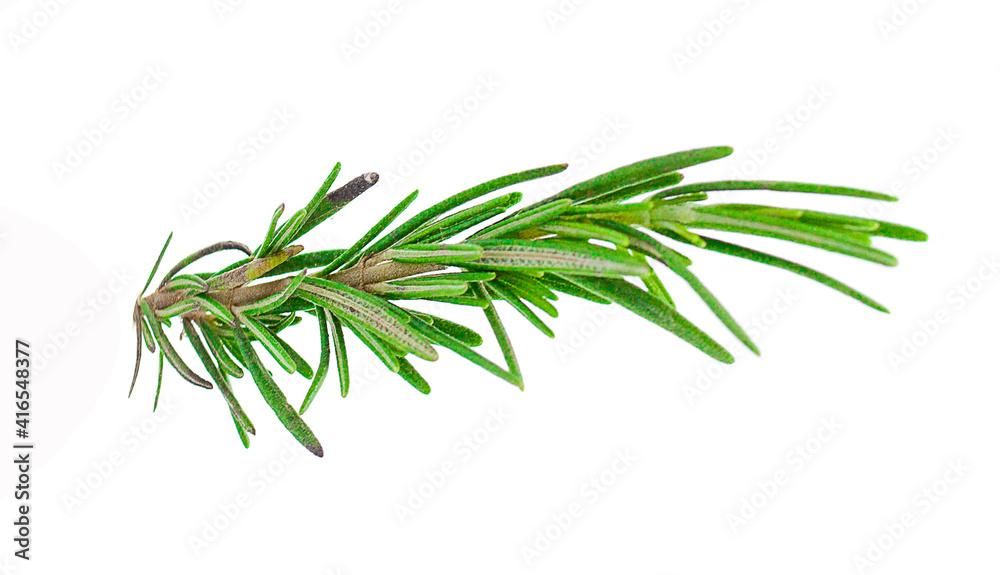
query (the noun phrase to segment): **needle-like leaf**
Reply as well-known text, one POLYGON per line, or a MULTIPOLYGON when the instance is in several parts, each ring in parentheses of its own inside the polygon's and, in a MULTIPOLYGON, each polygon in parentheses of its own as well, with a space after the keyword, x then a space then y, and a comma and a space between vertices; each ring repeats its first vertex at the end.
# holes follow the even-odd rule
POLYGON ((333 168, 305 208, 306 212, 311 219, 315 215, 330 189, 341 171, 341 163, 337 162, 333 168))
POLYGON ((284 394, 276 384, 267 370, 263 365, 246 334, 239 326, 234 330, 241 353, 251 374, 258 388, 265 400, 288 431, 309 451, 319 457, 323 457, 323 448, 313 433, 288 402, 284 394))
POLYGON ((464 244, 408 244, 403 247, 387 249, 384 253, 384 258, 405 263, 455 265, 477 260, 483 255, 483 248, 476 244, 468 243, 464 244))
POLYGON ((197 309, 200 307, 199 302, 193 299, 184 300, 164 308, 156 313, 158 318, 161 320, 171 318, 197 309))
POLYGON ((241 251, 249 256, 251 252, 247 246, 238 242, 226 241, 216 243, 197 251, 183 259, 164 275, 160 285, 162 287, 184 268, 206 256, 220 251, 233 250, 241 251))
POLYGON ((296 370, 296 364, 294 360, 274 334, 269 331, 266 327, 250 316, 248 316, 236 311, 236 316, 240 324, 245 325, 248 329, 285 371, 293 374, 296 370))
POLYGON ((207 295, 198 295, 193 298, 204 310, 213 314, 225 325, 230 327, 236 325, 236 316, 226 307, 212 297, 207 295))
POLYGON ((881 304, 851 287, 827 275, 805 266, 763 252, 715 239, 702 236, 706 243, 706 249, 738 257, 784 269, 814 280, 857 300, 872 308, 882 312, 889 313, 888 309, 881 304))
POLYGON ((164 244, 155 263, 143 288, 140 292, 140 296, 144 293, 149 286, 160 264, 168 246, 169 246, 173 233, 171 232, 164 244))
POLYGON ((724 363, 733 363, 734 357, 720 345, 675 310, 659 299, 621 279, 589 277, 565 276, 566 279, 621 305, 627 309, 673 333, 710 356, 724 363))
POLYGON ((508 334, 483 283, 473 283, 473 289, 479 299, 486 302, 484 309, 485 314, 504 357, 508 372, 515 378, 517 386, 523 391, 524 387, 522 374, 511 342, 508 334))
POLYGON ((441 283, 430 285, 400 285, 394 282, 381 282, 369 286, 369 292, 379 295, 384 296, 388 299, 423 299, 435 297, 453 297, 460 296, 468 290, 468 284, 463 282, 453 283, 441 283))
POLYGON ((506 371, 476 352, 470 347, 461 341, 423 321, 414 317, 411 322, 416 330, 435 343, 451 350, 470 361, 514 385, 522 388, 523 384, 521 376, 517 373, 506 371))
POLYGON ((168 282, 163 285, 162 289, 165 291, 186 290, 190 290, 194 293, 200 293, 208 290, 208 286, 204 279, 194 275, 188 274, 182 274, 174 277, 168 282))
POLYGON ((426 223, 432 220, 438 216, 486 194, 509 186, 559 173, 566 169, 566 163, 513 174, 492 180, 459 193, 421 212, 400 226, 368 249, 366 253, 375 253, 392 246, 426 223))
POLYGON ((250 434, 255 434, 253 425, 235 397, 226 377, 215 363, 208 351, 203 344, 194 324, 190 320, 184 319, 183 324, 184 332, 202 363, 216 384, 234 417, 238 427, 240 427, 250 434))
POLYGON ((275 334, 274 338, 284 350, 286 354, 290 357, 295 365, 295 371, 307 379, 312 379, 314 375, 312 368, 301 355, 282 338, 275 334))
POLYGON ((129 391, 128 397, 130 397, 135 385, 140 367, 142 355, 143 341, 141 310, 138 303, 134 306, 133 317, 133 325, 136 332, 136 350, 133 376, 129 391))
POLYGON ((712 147, 692 150, 649 159, 625 166, 580 183, 542 201, 543 204, 563 199, 570 199, 576 202, 616 191, 649 179, 702 163, 722 158, 731 154, 733 149, 729 147, 712 147))
POLYGON ((450 285, 458 283, 474 282, 479 281, 490 281, 496 277, 495 272, 458 272, 456 273, 441 273, 430 275, 426 275, 416 276, 405 279, 392 281, 395 285, 412 286, 439 285, 450 285))
POLYGON ((162 352, 158 354, 158 371, 156 392, 154 398, 154 402, 153 411, 155 412, 158 405, 158 401, 162 384, 163 369, 164 359, 164 355, 162 352))
POLYGON ((530 241, 526 240, 475 240, 483 249, 482 257, 465 265, 474 269, 482 269, 515 271, 532 270, 573 274, 596 275, 629 275, 642 276, 648 271, 644 263, 615 251, 585 244, 572 245, 563 243, 530 241))
POLYGON ((475 331, 465 326, 437 316, 415 312, 411 312, 436 328, 444 332, 471 347, 476 347, 482 345, 483 341, 482 337, 475 331))
POLYGON ((610 301, 580 286, 565 280, 556 274, 548 273, 543 276, 542 281, 555 290, 600 304, 609 304, 610 301))
POLYGON ((343 321, 349 328, 380 360, 391 372, 398 373, 399 369, 398 357, 392 353, 388 347, 377 337, 373 333, 361 326, 349 321, 343 321))
POLYGON ((222 370, 236 378, 243 378, 244 372, 229 354, 216 331, 204 323, 199 326, 204 335, 209 348, 222 370))
POLYGON ((246 314, 264 314, 278 307, 290 298, 305 278, 307 270, 303 269, 298 275, 293 277, 286 287, 281 291, 248 304, 242 305, 236 308, 239 312, 246 314))
MULTIPOLYGON (((816 228, 790 221, 778 222, 773 218, 762 216, 752 218, 740 217, 726 212, 698 210, 692 219, 684 222, 688 228, 709 229, 747 234, 786 240, 856 257, 884 265, 893 266, 897 263, 896 259, 888 253, 869 247, 848 234, 834 233, 824 228, 816 228)), ((687 219, 686 215, 680 217, 687 219)))
POLYGON ((532 227, 541 225, 556 218, 572 206, 572 200, 566 199, 552 202, 530 209, 524 210, 513 216, 490 226, 472 235, 470 239, 476 239, 483 240, 502 237, 515 237, 519 231, 532 227))
POLYGON ((738 340, 754 353, 759 355, 759 350, 742 327, 721 303, 711 292, 689 269, 690 260, 674 250, 658 242, 653 238, 637 230, 611 222, 606 222, 608 226, 627 236, 634 249, 660 262, 688 283, 710 309, 738 340))
POLYGON ((686 185, 670 189, 657 195, 657 199, 678 195, 699 192, 753 190, 765 190, 785 192, 795 192, 855 197, 885 201, 897 201, 896 197, 885 194, 852 188, 802 183, 774 181, 718 181, 686 185))
MULTIPOLYGON (((336 249, 334 250, 324 250, 299 254, 290 258, 283 263, 265 273, 262 277, 267 277, 279 275, 317 267, 325 267, 335 260, 347 250, 336 249)), ((321 273, 316 275, 325 275, 321 273)))
POLYGON ((578 204, 598 203, 611 204, 625 201, 639 195, 673 186, 683 180, 683 175, 676 172, 671 172, 616 189, 582 200, 578 204))
POLYGON ((296 212, 290 218, 275 234, 273 239, 261 253, 265 255, 271 254, 276 250, 280 250, 293 240, 298 237, 297 232, 305 224, 308 215, 304 209, 296 212))
POLYGON ((534 312, 523 303, 520 298, 512 293, 502 285, 493 283, 489 283, 485 286, 491 294, 507 302, 533 325, 543 333, 550 338, 554 338, 555 334, 534 312))
POLYGON ((281 203, 276 209, 271 218, 264 240, 254 253, 254 257, 259 257, 267 254, 265 250, 270 246, 273 241, 278 222, 285 209, 285 204, 281 203))
POLYGON ((140 322, 142 338, 146 345, 147 349, 151 352, 156 352, 156 346, 148 321, 143 317, 140 322))
POLYGON ((540 226, 539 230, 545 233, 554 234, 562 238, 578 238, 588 240, 599 240, 608 242, 619 246, 626 247, 629 245, 627 236, 601 226, 590 223, 574 221, 567 222, 553 222, 540 226))
POLYGON ((199 376, 186 365, 183 360, 170 343, 159 322, 156 318, 153 311, 145 301, 140 302, 143 312, 146 318, 149 323, 154 336, 160 348, 161 352, 182 377, 195 385, 209 389, 213 387, 212 383, 199 376))
POLYGON ((439 356, 427 340, 408 327, 409 318, 402 310, 377 297, 359 291, 344 285, 308 277, 302 285, 302 298, 313 303, 324 307, 342 319, 363 326, 379 336, 407 351, 427 360, 434 361, 439 356))
POLYGON ((537 280, 526 275, 509 272, 503 272, 495 281, 485 284, 504 288, 515 296, 528 302, 543 311, 552 318, 558 318, 558 311, 549 300, 557 299, 554 293, 537 280))
POLYGON ((351 247, 344 251, 316 275, 322 276, 330 274, 340 268, 344 264, 354 260, 356 256, 360 254, 365 247, 388 227, 412 202, 418 196, 418 192, 414 191, 398 204, 351 247))
POLYGON ((481 222, 480 216, 486 215, 487 218, 502 212, 520 201, 523 196, 520 192, 512 192, 502 196, 462 210, 452 215, 425 224, 398 243, 402 245, 413 243, 432 243, 450 237, 467 229, 472 225, 481 222))
POLYGON ((427 382, 415 369, 410 362, 403 358, 398 358, 399 368, 398 374, 416 389, 425 395, 430 393, 431 389, 427 382))
POLYGON ((329 369, 330 359, 330 339, 328 331, 329 318, 328 313, 323 307, 316 306, 316 314, 318 319, 320 340, 320 359, 316 371, 309 389, 299 410, 299 415, 304 414, 314 399, 324 382, 329 369))
POLYGON ((349 390, 350 381, 347 352, 345 339, 341 321, 324 308, 323 312, 333 328, 330 332, 331 340, 331 344, 336 356, 340 384, 340 388, 342 397, 346 397, 349 390))

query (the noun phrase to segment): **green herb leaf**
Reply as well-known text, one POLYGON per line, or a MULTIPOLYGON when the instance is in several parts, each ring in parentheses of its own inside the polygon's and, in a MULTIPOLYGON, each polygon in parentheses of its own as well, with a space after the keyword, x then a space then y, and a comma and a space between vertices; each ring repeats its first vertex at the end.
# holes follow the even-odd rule
POLYGON ((324 309, 323 311, 327 318, 333 328, 330 333, 332 346, 336 355, 341 392, 342 397, 346 397, 349 390, 350 379, 348 365, 348 360, 345 340, 341 321, 324 309))
POLYGON ((330 357, 330 340, 328 330, 329 313, 324 308, 317 306, 316 311, 319 326, 320 342, 320 359, 310 387, 299 410, 300 415, 305 413, 319 391, 324 382, 329 369, 330 357))
POLYGON ((267 231, 264 240, 254 253, 254 257, 259 257, 263 255, 267 255, 266 249, 270 246, 273 241, 277 226, 277 223, 283 213, 286 205, 282 202, 276 209, 272 217, 267 231))
POLYGON ((307 216, 305 209, 295 212, 290 218, 279 230, 275 232, 275 236, 270 244, 260 253, 267 255, 283 248, 289 243, 298 237, 297 232, 305 223, 307 216))
POLYGON ((413 318, 411 322, 414 328, 423 335, 435 343, 451 350, 468 360, 518 387, 522 387, 523 383, 519 373, 508 372, 476 352, 464 343, 418 318, 413 318))
POLYGON ((379 282, 368 287, 370 292, 391 299, 424 299, 436 297, 451 297, 460 296, 468 290, 468 283, 442 283, 430 285, 400 285, 393 282, 379 282))
POLYGON ((546 273, 541 280, 548 286, 557 291, 580 298, 604 305, 612 303, 610 301, 584 288, 566 280, 556 274, 546 273))
POLYGON ((267 277, 286 274, 292 272, 298 272, 304 269, 319 267, 325 267, 335 260, 347 250, 336 249, 334 250, 324 250, 299 254, 290 258, 283 263, 265 273, 262 277, 267 277))
POLYGON ((167 248, 172 238, 172 231, 168 236, 155 263, 145 284, 143 288, 140 292, 140 296, 144 293, 149 286, 161 262, 167 248))
POLYGON ((681 254, 670 248, 657 242, 654 238, 626 226, 617 226, 613 223, 607 223, 624 235, 627 235, 634 249, 660 262, 688 283, 716 316, 730 331, 741 342, 754 353, 759 355, 759 350, 742 327, 703 283, 689 270, 690 260, 681 254))
POLYGON ((156 393, 155 392, 153 411, 155 412, 157 408, 158 404, 158 399, 160 394, 162 383, 163 370, 164 360, 164 355, 162 352, 158 354, 159 359, 158 362, 158 371, 156 393))
POLYGON ((239 322, 245 326, 273 357, 286 372, 293 373, 296 371, 296 364, 294 360, 276 336, 263 325, 251 317, 237 311, 236 316, 239 322))
POLYGON ((230 310, 206 293, 205 295, 198 295, 193 298, 201 308, 214 315, 224 324, 228 326, 234 326, 236 323, 236 318, 230 310))
POLYGON ((191 290, 195 293, 201 293, 208 290, 207 283, 201 278, 197 276, 189 274, 182 274, 175 277, 165 284, 162 289, 166 291, 191 290))
POLYGON ((212 383, 199 376, 185 364, 183 360, 170 343, 159 322, 155 316, 153 311, 145 301, 140 301, 141 308, 148 322, 162 353, 166 356, 166 358, 182 377, 195 385, 209 389, 213 387, 212 383))
POLYGON ((625 248, 629 245, 628 238, 624 235, 613 231, 601 226, 583 222, 569 221, 561 222, 552 222, 544 225, 539 228, 542 232, 558 235, 563 238, 577 238, 589 240, 592 239, 606 241, 625 248))
POLYGON ((265 400, 285 427, 308 451, 319 457, 323 457, 323 448, 313 433, 289 403, 284 395, 260 360, 245 332, 237 326, 234 330, 239 348, 249 370, 258 388, 265 400))
POLYGON ((472 329, 465 326, 434 315, 415 312, 410 313, 419 317, 429 324, 467 345, 471 347, 476 347, 482 345, 483 341, 482 337, 472 329))
POLYGON ((644 160, 611 171, 575 185, 543 201, 547 203, 563 199, 570 199, 576 202, 610 193, 644 181, 688 167, 722 158, 731 154, 733 149, 729 147, 712 147, 692 150, 644 160))
POLYGON ((237 378, 243 378, 244 372, 228 353, 218 334, 209 326, 205 322, 198 325, 204 335, 210 350, 223 371, 237 378))
POLYGON ((502 221, 492 225, 472 235, 470 239, 486 240, 491 238, 508 237, 513 237, 522 230, 543 224, 554 219, 569 209, 572 205, 572 201, 567 199, 553 202, 531 209, 524 210, 502 221))
POLYGON ((634 197, 645 193, 663 189, 675 185, 683 180, 683 174, 672 172, 609 191, 605 193, 582 200, 577 204, 602 203, 606 204, 623 202, 634 197))
POLYGON ((554 338, 554 332, 532 311, 515 295, 503 286, 495 283, 489 283, 485 286, 490 293, 498 298, 506 301, 525 318, 544 334, 550 338, 554 338))
POLYGON ((140 321, 142 337, 146 344, 147 349, 151 352, 156 352, 156 347, 155 342, 150 328, 147 320, 141 319, 140 321))
POLYGON ((238 242, 226 241, 216 243, 197 251, 183 259, 170 270, 162 279, 159 287, 162 287, 184 268, 193 263, 206 256, 220 251, 235 250, 241 251, 249 256, 251 252, 247 246, 238 242))
POLYGON ((404 263, 425 264, 455 265, 479 259, 483 254, 483 248, 476 244, 409 244, 404 247, 388 249, 384 253, 384 258, 404 263))
POLYGON ((196 300, 191 299, 187 300, 182 300, 155 313, 160 320, 166 319, 187 313, 195 310, 199 308, 199 304, 196 300))
POLYGON ((366 246, 380 234, 416 199, 418 192, 414 191, 398 204, 360 239, 353 245, 349 249, 345 250, 335 259, 316 275, 323 276, 328 275, 354 260, 355 256, 359 255, 366 246))
POLYGON ((694 184, 673 188, 655 196, 656 199, 697 192, 756 190, 765 190, 785 192, 794 192, 831 195, 864 198, 885 201, 897 201, 895 197, 890 195, 852 188, 802 183, 774 181, 719 181, 694 184))
POLYGON ((324 307, 343 320, 362 326, 397 346, 424 359, 435 361, 438 356, 428 340, 407 327, 409 316, 403 311, 382 299, 334 282, 309 277, 302 285, 303 293, 299 296, 317 305, 324 307))
POLYGON ((421 275, 399 280, 394 280, 392 284, 407 286, 442 285, 450 285, 454 284, 481 281, 490 281, 496 277, 495 272, 458 272, 456 273, 439 273, 431 275, 421 275))
POLYGON ((433 243, 442 239, 449 238, 489 218, 502 212, 520 201, 523 196, 520 192, 513 192, 460 211, 450 216, 426 223, 411 234, 399 242, 399 246, 411 243, 433 243))
MULTIPOLYGON (((859 234, 841 233, 834 232, 828 229, 805 225, 797 222, 764 216, 745 217, 719 210, 716 205, 711 212, 707 208, 694 211, 693 219, 681 222, 688 228, 707 229, 741 233, 790 241, 856 257, 888 266, 896 266, 897 260, 890 254, 862 244, 868 238, 859 234)), ((680 217, 687 219, 687 215, 680 217)))
POLYGON ((827 275, 806 266, 759 251, 708 237, 704 237, 706 244, 705 249, 742 258, 787 270, 823 284, 859 301, 872 308, 885 313, 890 311, 881 304, 851 287, 827 275))
POLYGON ((405 358, 398 358, 399 368, 398 374, 416 389, 425 395, 430 393, 431 389, 429 385, 426 381, 405 358))
POLYGON ((647 271, 645 264, 615 251, 596 246, 522 240, 476 240, 484 249, 482 257, 474 262, 468 262, 462 265, 469 268, 514 271, 532 270, 573 274, 598 275, 644 275, 647 271))
POLYGON ((572 276, 565 276, 564 279, 577 284, 619 305, 673 333, 713 358, 724 363, 734 363, 734 357, 720 345, 663 301, 621 279, 572 276))
POLYGON ((202 342, 191 320, 186 319, 182 322, 184 331, 196 353, 218 387, 236 421, 236 424, 250 434, 256 433, 252 423, 238 402, 225 376, 216 364, 202 342))
POLYGON ((293 295, 306 276, 306 270, 302 270, 302 272, 291 279, 286 287, 281 291, 248 304, 238 306, 236 310, 245 314, 263 314, 276 308, 285 302, 293 295))
POLYGON ((513 174, 492 180, 459 193, 421 212, 397 228, 368 249, 366 253, 376 253, 395 244, 426 223, 443 214, 459 206, 491 192, 513 185, 559 173, 567 168, 566 163, 513 174))
POLYGON ((343 321, 355 334, 383 363, 391 372, 398 373, 399 369, 398 357, 392 353, 388 347, 377 337, 373 333, 361 326, 349 321, 343 321))

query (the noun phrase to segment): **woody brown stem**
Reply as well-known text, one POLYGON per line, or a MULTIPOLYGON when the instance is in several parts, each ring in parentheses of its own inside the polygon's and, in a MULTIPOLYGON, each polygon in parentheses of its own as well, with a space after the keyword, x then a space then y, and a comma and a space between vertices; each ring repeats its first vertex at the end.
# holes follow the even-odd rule
MULTIPOLYGON (((446 269, 446 266, 434 264, 418 264, 384 261, 377 255, 370 259, 364 259, 350 268, 327 275, 321 278, 340 283, 366 292, 370 286, 377 283, 405 278, 416 275, 446 269)), ((263 283, 243 286, 226 290, 208 292, 207 295, 229 309, 254 303, 284 290, 291 281, 291 276, 263 283)), ((188 295, 187 290, 175 290, 165 291, 159 289, 142 299, 156 312, 187 299, 188 295)), ((192 318, 201 312, 189 312, 192 318)))

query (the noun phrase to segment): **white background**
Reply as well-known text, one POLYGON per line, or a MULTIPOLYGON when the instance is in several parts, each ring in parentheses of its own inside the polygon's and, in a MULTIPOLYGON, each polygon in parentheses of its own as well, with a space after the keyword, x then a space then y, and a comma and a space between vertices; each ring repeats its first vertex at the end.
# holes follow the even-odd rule
MULTIPOLYGON (((984 261, 996 260, 998 73, 995 2, 842 1, 586 2, 394 2, 339 3, 217 2, 22 2, 1 1, 0 255, 4 264, 4 353, 20 335, 51 356, 34 377, 33 560, 11 559, 13 530, 4 530, 8 572, 27 573, 512 573, 996 573, 1000 476, 995 359, 998 283, 984 261), (418 363, 435 390, 426 398, 383 369, 352 339, 352 393, 343 400, 329 382, 305 417, 327 451, 319 460, 294 445, 247 378, 236 391, 259 431, 244 451, 218 392, 196 389, 167 369, 157 420, 150 419, 156 358, 148 354, 131 400, 126 398, 133 362, 132 304, 168 232, 176 232, 162 271, 188 253, 221 239, 258 243, 277 204, 300 208, 336 161, 344 163, 343 181, 373 169, 383 182, 304 240, 311 250, 348 245, 409 191, 422 189, 414 211, 490 177, 567 161, 569 183, 647 157, 708 145, 733 145, 733 157, 687 172, 688 180, 727 179, 742 165, 747 177, 821 182, 897 192, 903 201, 889 205, 848 199, 749 193, 731 198, 871 215, 928 230, 928 244, 878 241, 901 260, 895 269, 768 241, 750 242, 827 271, 892 308, 887 316, 788 272, 705 252, 693 253, 694 269, 742 323, 757 322, 760 359, 741 352, 736 365, 724 369, 669 334, 631 315, 563 297, 554 342, 503 307, 527 379, 524 393, 445 352, 437 364, 418 363), (215 194, 210 182, 233 161, 240 171, 215 194), (413 513, 400 514, 413 489, 429 495, 413 513), (601 476, 610 486, 594 497, 580 487, 601 476), (745 523, 735 522, 746 499, 761 506, 745 523), (86 152, 76 167, 63 171, 70 147, 86 152), (468 435, 483 441, 474 452, 454 448, 468 435), (437 488, 428 483, 443 467, 456 470, 437 488), (557 524, 575 502, 583 515, 557 524), (251 137, 268 141, 250 154, 251 137), (421 143, 438 130, 433 150, 421 143), (420 165, 401 172, 406 156, 420 165)), ((700 301, 671 280, 680 308, 734 351, 741 351, 700 301)), ((312 363, 318 356, 314 324, 287 332, 312 363)), ((295 405, 309 385, 296 375, 278 379, 295 405)), ((532 198, 553 190, 534 183, 519 188, 532 198)), ((1 516, 12 521, 15 500, 6 498, 1 516)), ((213 268, 232 261, 224 253, 204 262, 213 268)), ((1 428, 14 428, 10 397, 1 428)), ((8 463, 5 490, 15 482, 8 463)))

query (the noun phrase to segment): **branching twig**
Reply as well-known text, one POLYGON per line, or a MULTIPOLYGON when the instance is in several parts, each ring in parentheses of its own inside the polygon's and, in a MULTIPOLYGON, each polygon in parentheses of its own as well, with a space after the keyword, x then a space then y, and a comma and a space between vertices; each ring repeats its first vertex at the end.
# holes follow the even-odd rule
MULTIPOLYGON (((329 218, 379 180, 372 171, 331 192, 339 163, 308 204, 279 225, 283 205, 275 212, 262 242, 256 250, 235 242, 215 243, 185 258, 167 273, 155 291, 137 299, 133 319, 138 335, 133 387, 145 343, 191 382, 210 389, 213 384, 189 368, 167 339, 163 327, 179 320, 201 363, 222 393, 244 446, 255 431, 229 386, 229 377, 241 378, 247 370, 282 423, 309 451, 322 456, 321 445, 300 417, 319 391, 335 358, 342 396, 348 394, 348 372, 344 325, 389 368, 424 394, 431 389, 409 360, 410 356, 432 361, 438 358, 437 348, 446 348, 522 389, 522 374, 494 301, 503 300, 549 337, 554 334, 535 311, 556 317, 557 292, 605 304, 616 303, 671 332, 721 362, 733 362, 733 355, 679 313, 657 270, 666 269, 692 288, 726 327, 755 354, 757 350, 747 334, 690 269, 691 261, 674 247, 706 249, 782 268, 818 281, 879 311, 886 308, 845 284, 801 264, 705 235, 703 229, 762 236, 803 244, 891 266, 896 259, 871 245, 875 236, 911 241, 925 241, 923 232, 898 224, 823 212, 734 203, 706 203, 716 191, 763 190, 834 195, 893 201, 892 196, 850 188, 783 182, 713 182, 680 186, 679 170, 731 154, 731 148, 706 148, 645 160, 580 183, 528 207, 512 209, 522 196, 517 192, 469 206, 477 198, 509 186, 558 173, 567 166, 552 166, 505 176, 466 190, 421 212, 389 232, 383 233, 417 196, 413 192, 358 241, 347 249, 305 252, 293 242, 329 218), (406 308, 405 302, 416 299, 483 308, 504 357, 504 368, 474 351, 484 338, 463 325, 406 308), (320 364, 315 370, 278 334, 306 316, 315 316, 320 323, 320 364), (299 411, 293 409, 252 346, 254 340, 285 370, 313 380, 299 411), (183 270, 207 254, 231 248, 248 255, 223 270, 181 274, 183 270)), ((149 286, 166 249, 165 244, 143 291, 149 286)))

